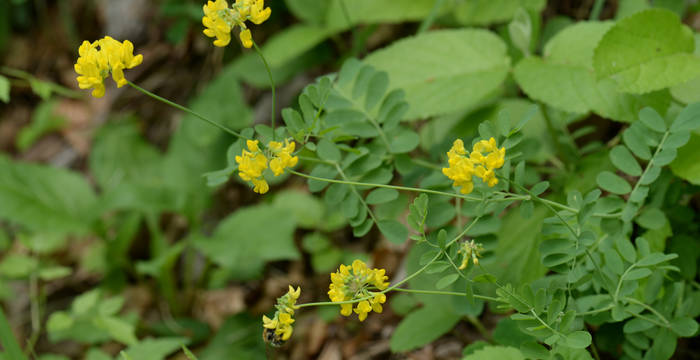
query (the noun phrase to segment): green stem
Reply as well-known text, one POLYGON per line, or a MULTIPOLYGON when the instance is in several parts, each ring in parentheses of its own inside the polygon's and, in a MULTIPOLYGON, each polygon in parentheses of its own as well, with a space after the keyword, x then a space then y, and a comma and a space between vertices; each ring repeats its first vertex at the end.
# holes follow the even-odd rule
POLYGON ((48 81, 41 80, 36 77, 30 73, 26 72, 22 70, 12 68, 4 66, 0 66, 0 72, 12 77, 20 79, 26 81, 30 86, 34 82, 42 82, 48 84, 52 91, 60 95, 76 99, 84 97, 84 93, 67 88, 55 83, 48 81))
POLYGON ((664 323, 660 326, 662 326, 667 328, 670 327, 670 322, 660 313, 652 307, 643 302, 640 301, 634 298, 629 297, 625 297, 624 300, 628 302, 636 304, 640 306, 641 306, 655 315, 664 323))
POLYGON ((605 0, 595 0, 595 2, 591 11, 589 18, 589 20, 594 21, 595 21, 599 20, 603 7, 605 0))
POLYGON ((173 102, 157 95, 135 84, 128 80, 128 84, 135 89, 150 97, 162 102, 179 110, 183 111, 196 117, 220 129, 225 132, 237 137, 241 139, 245 139, 244 137, 235 131, 230 129, 227 127, 209 119, 198 113, 188 108, 173 102))
MULTIPOLYGON (((356 186, 350 185, 351 189, 353 192, 357 197, 361 203, 366 209, 368 213, 372 220, 376 224, 378 224, 378 221, 371 209, 368 205, 365 200, 355 187, 356 186)), ((342 169, 336 162, 335 167, 339 174, 343 179, 347 181, 347 177, 346 176, 342 170, 342 169)))
MULTIPOLYGON (((428 262, 428 263, 418 270, 395 284, 380 292, 383 293, 387 293, 394 290, 399 291, 404 290, 397 290, 399 286, 417 276, 430 266, 430 265, 443 254, 439 253, 428 262)), ((362 298, 344 301, 334 302, 318 302, 306 303, 297 305, 298 308, 317 306, 336 305, 356 303, 361 301, 370 299, 372 297, 370 296, 362 298)), ((460 239, 477 223, 480 217, 476 217, 469 226, 466 227, 464 231, 450 241, 445 247, 448 247, 460 239)))
POLYGON ((453 197, 458 197, 470 201, 481 201, 484 199, 456 194, 432 190, 400 186, 380 184, 356 182, 352 181, 331 179, 318 177, 291 170, 287 170, 289 172, 299 176, 314 180, 323 181, 331 183, 335 183, 351 185, 376 187, 415 192, 421 192, 429 194, 439 195, 453 197))
MULTIPOLYGON (((439 295, 458 296, 467 297, 466 293, 458 292, 443 291, 425 290, 409 289, 399 288, 395 288, 394 291, 409 293, 425 294, 432 295, 439 295)), ((473 296, 475 299, 479 299, 487 301, 493 301, 495 302, 499 300, 498 298, 487 296, 474 294, 473 296)))
POLYGON ((256 52, 261 59, 266 69, 269 78, 271 89, 272 100, 271 113, 271 124, 273 131, 273 141, 275 141, 276 133, 275 135, 276 121, 276 100, 275 85, 271 70, 269 65, 261 50, 255 42, 252 43, 256 52))
POLYGON ((4 311, 0 307, 0 342, 8 359, 19 360, 25 360, 27 359, 15 337, 12 331, 10 324, 5 315, 4 311))
POLYGON ((439 12, 439 10, 442 6, 445 0, 436 0, 428 16, 422 21, 418 30, 417 35, 421 34, 428 30, 435 20, 439 12))

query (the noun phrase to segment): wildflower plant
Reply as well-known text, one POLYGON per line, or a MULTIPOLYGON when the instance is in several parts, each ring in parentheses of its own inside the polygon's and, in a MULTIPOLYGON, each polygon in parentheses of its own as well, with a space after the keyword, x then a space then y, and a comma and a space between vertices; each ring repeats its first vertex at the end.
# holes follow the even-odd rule
MULTIPOLYGON (((644 103, 644 94, 680 83, 661 83, 675 77, 645 78, 645 70, 658 64, 636 64, 631 57, 617 57, 630 32, 642 31, 635 17, 658 17, 660 22, 676 30, 678 43, 689 44, 686 28, 666 12, 652 9, 613 24, 586 24, 586 30, 600 35, 600 44, 582 50, 587 59, 573 59, 563 50, 572 30, 563 30, 545 46, 546 60, 530 53, 529 15, 515 17, 509 31, 523 57, 513 69, 515 81, 532 99, 516 117, 504 110, 468 125, 477 131, 454 133, 436 126, 424 132, 409 120, 441 116, 452 111, 466 111, 500 88, 494 87, 474 104, 453 104, 458 95, 445 99, 432 93, 437 90, 468 88, 451 83, 454 76, 435 70, 440 79, 422 78, 429 70, 405 71, 402 55, 413 54, 415 42, 437 47, 464 42, 500 41, 483 55, 501 54, 493 72, 504 71, 499 87, 511 65, 504 43, 489 32, 459 29, 425 32, 384 49, 362 61, 350 57, 336 73, 320 77, 301 92, 296 106, 282 110, 283 126, 276 126, 271 70, 258 48, 271 81, 273 100, 271 126, 261 125, 237 131, 143 89, 125 79, 123 70, 139 65, 143 57, 133 55, 133 44, 108 38, 81 45, 76 66, 80 88, 94 88, 93 96, 104 96, 104 80, 110 73, 119 87, 125 84, 207 122, 233 136, 225 168, 205 175, 211 185, 220 185, 235 176, 252 185, 254 193, 264 194, 271 190, 265 176, 291 175, 305 180, 309 191, 330 207, 336 207, 356 237, 363 237, 373 229, 398 247, 411 242, 407 274, 390 285, 385 269, 371 268, 359 259, 330 273, 328 301, 297 304, 301 289, 291 287, 276 303, 273 317, 262 316, 263 338, 277 347, 292 338, 295 317, 303 308, 340 305, 340 314, 364 321, 370 312, 382 313, 388 298, 396 293, 442 296, 458 299, 459 312, 428 300, 403 320, 392 336, 391 349, 400 353, 426 344, 416 340, 415 323, 439 323, 454 324, 467 313, 480 314, 486 301, 518 323, 518 358, 590 358, 596 351, 590 329, 602 324, 617 323, 623 328, 623 353, 630 358, 670 358, 666 345, 698 332, 697 285, 683 278, 674 253, 667 252, 664 242, 672 236, 666 227, 671 221, 662 208, 688 203, 679 196, 665 199, 682 186, 667 169, 700 125, 700 103, 670 106, 671 100, 644 103), (613 113, 612 118, 632 120, 610 146, 595 144, 606 166, 585 168, 596 177, 584 186, 572 180, 548 177, 535 170, 547 161, 574 172, 559 156, 573 162, 590 151, 577 146, 582 135, 571 134, 560 102, 531 84, 540 66, 574 67, 576 76, 584 77, 581 86, 596 85, 591 97, 601 92, 618 96, 619 103, 636 105, 631 118, 627 107, 613 111, 592 100, 594 108, 575 112, 613 113), (533 158, 538 148, 526 140, 527 127, 535 121, 550 134, 550 146, 558 149, 555 157, 533 158), (495 253, 523 241, 521 252, 506 259, 537 275, 526 279, 495 253), (448 137, 428 144, 420 143, 439 130, 448 137), (503 234, 517 230, 509 244, 503 234), (651 106, 667 104, 661 113, 651 106), (625 60, 625 69, 617 68, 616 62, 625 60), (395 81, 404 86, 389 87, 395 81)), ((229 6, 225 0, 215 0, 203 5, 205 33, 219 47, 229 44, 232 30, 238 26, 243 47, 255 46, 245 21, 260 24, 269 18, 271 11, 262 0, 238 0, 229 6)), ((690 45, 663 56, 684 55, 673 61, 687 61, 690 45)), ((429 330, 428 343, 450 329, 429 330)), ((225 264, 208 243, 198 246, 225 264)), ((473 56, 471 45, 461 51, 473 56)))

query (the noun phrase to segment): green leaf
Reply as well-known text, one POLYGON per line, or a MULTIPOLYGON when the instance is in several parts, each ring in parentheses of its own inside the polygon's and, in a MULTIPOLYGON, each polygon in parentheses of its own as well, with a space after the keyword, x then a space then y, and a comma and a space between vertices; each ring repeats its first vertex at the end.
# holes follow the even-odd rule
POLYGON ((510 64, 506 52, 506 45, 495 35, 485 30, 463 29, 430 31, 417 36, 400 40, 385 48, 374 52, 365 59, 366 63, 373 66, 378 70, 388 72, 391 88, 404 90, 410 108, 406 117, 412 119, 438 115, 472 107, 479 103, 499 87, 505 79, 510 64), (413 61, 404 61, 409 57, 413 61))
POLYGON ((211 238, 198 238, 195 242, 195 246, 217 264, 228 270, 233 279, 250 279, 259 275, 266 261, 297 258, 299 254, 294 244, 293 235, 296 220, 286 211, 267 205, 258 205, 238 210, 226 218, 219 224, 211 238))
POLYGON ((477 350, 472 354, 465 357, 461 360, 526 360, 520 350, 512 347, 500 346, 487 346, 483 348, 478 350, 477 350))
POLYGON ((664 120, 656 111, 651 108, 646 107, 642 109, 639 113, 639 120, 650 129, 656 131, 663 134, 666 130, 666 125, 664 120))
POLYGON ((428 305, 413 312, 408 315, 401 321, 391 337, 390 344, 391 350, 395 352, 402 352, 422 347, 422 346, 431 342, 452 329, 459 320, 459 316, 443 306, 428 305))
POLYGON ((529 13, 523 8, 519 8, 514 15, 512 20, 508 25, 509 36, 514 46, 520 50, 524 54, 530 54, 530 47, 532 36, 532 22, 529 13))
POLYGON ((651 270, 650 270, 646 268, 643 268, 639 269, 634 269, 630 271, 624 276, 623 280, 628 281, 632 281, 642 279, 647 277, 651 275, 652 274, 651 270))
POLYGON ((234 353, 236 360, 259 360, 265 357, 266 347, 261 337, 260 318, 258 317, 253 318, 245 312, 228 318, 217 332, 215 336, 209 341, 204 350, 198 353, 199 360, 219 360, 231 358, 234 353))
POLYGON ((642 173, 642 169, 637 161, 626 147, 622 145, 617 145, 611 150, 609 155, 612 163, 620 170, 629 175, 634 176, 640 176, 642 173))
MULTIPOLYGON (((326 0, 329 2, 326 19, 326 23, 330 28, 342 30, 357 24, 388 23, 404 22, 414 20, 421 20, 429 14, 433 7, 434 0, 357 0, 341 2, 341 0, 326 0), (346 17, 344 6, 347 10, 347 15, 346 17)), ((313 6, 318 6, 315 1, 313 6)))
POLYGON ((671 126, 671 132, 675 132, 692 131, 696 129, 700 128, 700 102, 693 104, 689 105, 683 109, 673 122, 671 126))
POLYGON ((418 146, 420 142, 420 138, 418 134, 414 131, 403 127, 399 127, 388 135, 390 138, 390 149, 392 153, 397 154, 405 153, 409 152, 413 150, 418 146))
POLYGON ((679 257, 675 254, 664 254, 659 252, 655 252, 645 256, 637 262, 637 266, 642 267, 647 266, 651 266, 659 264, 673 259, 679 257))
POLYGON ((188 360, 198 360, 197 358, 186 346, 182 345, 182 347, 181 347, 184 353, 188 360))
POLYGON ((4 102, 5 103, 9 103, 10 99, 10 93, 11 85, 9 80, 7 77, 0 75, 0 101, 4 102))
POLYGON ((510 212, 506 215, 498 232, 498 244, 495 250, 494 274, 501 282, 517 284, 526 283, 536 280, 546 273, 546 269, 540 262, 538 249, 541 238, 542 221, 547 215, 547 209, 543 207, 537 207, 529 219, 523 219, 518 212, 510 212))
POLYGON ((386 219, 384 220, 379 220, 377 224, 380 231, 388 240, 396 244, 401 244, 405 242, 408 238, 408 230, 402 224, 395 220, 391 219, 386 219))
POLYGON ((369 204, 381 204, 395 200, 399 196, 399 192, 397 190, 385 188, 377 188, 369 193, 366 198, 366 202, 369 204))
POLYGON ((138 340, 135 335, 135 326, 120 318, 112 317, 98 316, 92 320, 96 327, 104 330, 115 340, 127 345, 134 345, 138 343, 138 340))
POLYGON ((51 97, 52 91, 52 84, 48 82, 39 80, 34 78, 29 79, 30 86, 33 92, 37 95, 43 100, 47 100, 51 97))
POLYGON ((96 197, 92 189, 84 178, 77 174, 66 170, 44 166, 14 162, 0 154, 0 190, 0 218, 21 224, 32 230, 40 230, 49 229, 53 232, 82 234, 89 231, 92 221, 99 215, 95 213, 96 197))
POLYGON ((27 358, 21 348, 14 334, 9 322, 6 317, 3 309, 0 309, 0 343, 3 347, 3 351, 2 355, 9 356, 5 359, 20 360, 26 360, 27 358))
POLYGON ((576 331, 571 333, 566 336, 566 345, 573 348, 578 349, 583 349, 587 347, 591 344, 592 338, 590 334, 586 331, 576 331))
POLYGON ((694 43, 692 31, 681 23, 677 15, 667 10, 651 9, 634 14, 620 21, 606 33, 597 46, 594 57, 594 67, 598 76, 602 78, 610 78, 617 82, 620 90, 633 93, 643 93, 661 89, 681 83, 700 74, 700 58, 693 55, 694 43))
POLYGON ((677 150, 678 152, 675 160, 670 165, 672 172, 677 176, 695 185, 700 185, 700 134, 696 133, 692 133, 687 144, 677 150))
POLYGON ((596 179, 597 183, 602 189, 615 194, 625 194, 629 193, 632 189, 630 185, 627 181, 615 174, 609 171, 604 171, 598 174, 596 179))
POLYGON ((667 223, 667 219, 663 211, 658 208, 650 207, 644 210, 636 219, 636 222, 641 226, 647 229, 656 230, 660 229, 667 223))
POLYGON ((303 21, 319 25, 325 20, 326 13, 328 8, 329 2, 319 2, 315 0, 285 0, 285 3, 292 14, 303 21))
POLYGON ((686 317, 684 318, 676 318, 671 321, 671 329, 678 335, 682 337, 690 337, 696 334, 698 330, 698 322, 691 318, 686 317))
POLYGON ((457 5, 449 9, 451 13, 460 24, 465 25, 487 25, 495 23, 503 23, 509 21, 515 16, 518 9, 522 7, 526 10, 530 11, 534 13, 539 13, 544 7, 547 1, 543 0, 472 0, 457 3, 457 5))
POLYGON ((39 271, 39 277, 45 281, 49 281, 57 279, 68 276, 72 273, 72 269, 68 267, 62 266, 53 266, 49 267, 43 268, 39 271))
POLYGON ((340 161, 342 157, 341 153, 337 146, 331 141, 327 139, 323 138, 317 144, 317 151, 316 149, 318 155, 321 159, 329 161, 336 162, 340 161))
POLYGON ((177 337, 169 337, 156 339, 150 338, 141 341, 137 344, 131 346, 124 351, 133 359, 143 359, 164 360, 171 354, 180 349, 183 344, 187 342, 187 338, 177 337))
POLYGON ((325 206, 316 198, 307 193, 296 190, 285 190, 277 193, 272 203, 273 207, 279 210, 284 211, 296 220, 298 227, 309 229, 319 227, 324 217, 325 206))
POLYGON ((57 105, 57 101, 44 101, 35 109, 32 115, 32 122, 21 130, 15 142, 18 148, 22 151, 24 151, 31 147, 36 141, 44 135, 55 130, 62 128, 67 121, 64 117, 55 115, 53 114, 55 106, 57 105))
POLYGON ((444 289, 451 285, 459 278, 459 274, 453 273, 454 274, 449 274, 443 277, 439 280, 436 282, 435 287, 439 290, 444 289))
POLYGON ((4 257, 0 263, 0 275, 10 278, 26 278, 36 270, 38 269, 39 262, 36 258, 20 254, 11 254, 4 257))
POLYGON ((580 22, 562 30, 545 45, 543 58, 529 57, 518 63, 514 70, 515 79, 526 94, 530 97, 567 112, 584 113, 591 111, 603 117, 619 121, 630 122, 636 120, 638 111, 643 107, 650 105, 663 113, 671 101, 668 92, 656 92, 641 96, 619 93, 616 84, 611 79, 597 79, 593 73, 592 59, 595 47, 598 42, 613 24, 609 22, 580 22))

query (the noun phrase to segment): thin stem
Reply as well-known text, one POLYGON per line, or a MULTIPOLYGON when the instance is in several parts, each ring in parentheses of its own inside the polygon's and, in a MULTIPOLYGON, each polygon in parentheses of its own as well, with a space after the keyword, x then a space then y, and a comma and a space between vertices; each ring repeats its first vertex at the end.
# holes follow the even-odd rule
POLYGON ((670 326, 670 322, 660 313, 657 310, 643 302, 640 301, 634 298, 629 297, 625 297, 624 300, 638 305, 641 306, 655 315, 660 319, 665 323, 661 326, 669 328, 670 326))
MULTIPOLYGON (((424 290, 400 288, 396 288, 392 291, 395 291, 409 293, 413 293, 433 295, 439 295, 458 296, 467 297, 467 293, 444 291, 424 290)), ((500 300, 494 297, 487 296, 474 294, 473 296, 475 299, 479 299, 487 301, 493 301, 495 302, 500 300)))
POLYGON ((42 82, 46 84, 50 87, 52 91, 63 96, 79 99, 85 95, 81 92, 77 91, 67 88, 55 83, 48 81, 41 80, 36 77, 30 73, 17 69, 4 66, 0 66, 0 72, 12 77, 20 79, 25 81, 31 86, 32 83, 37 81, 42 82))
POLYGON ((436 0, 428 16, 422 21, 418 30, 417 35, 421 34, 428 30, 435 20, 439 12, 439 10, 442 6, 445 0, 436 0))
POLYGON ((602 9, 605 2, 605 0, 595 0, 595 2, 592 8, 589 18, 589 20, 594 21, 595 21, 599 20, 602 9))
POLYGON ((32 273, 29 278, 30 304, 31 322, 32 332, 27 342, 27 346, 25 350, 26 353, 33 353, 35 344, 39 338, 41 331, 41 298, 39 280, 36 273, 32 273))
POLYGON ((228 133, 241 139, 246 139, 236 131, 230 129, 227 127, 207 118, 200 114, 188 108, 173 102, 155 94, 137 85, 130 81, 127 82, 130 86, 148 96, 164 103, 194 116, 228 133))
POLYGON ((486 328, 477 317, 470 315, 466 315, 467 320, 474 326, 485 339, 492 343, 493 343, 493 341, 492 336, 491 336, 486 328))
MULTIPOLYGON (((368 214, 374 222, 375 224, 379 224, 377 219, 363 197, 361 195, 355 187, 356 186, 351 186, 353 193, 357 196, 359 200, 366 209, 368 213, 368 214)), ((336 163, 335 166, 336 169, 340 175, 344 180, 347 180, 347 178, 343 171, 341 167, 336 163)))
POLYGON ((291 170, 287 170, 291 173, 305 178, 333 183, 337 183, 350 185, 367 186, 400 190, 415 192, 421 192, 429 194, 439 195, 453 197, 458 197, 470 201, 482 201, 483 199, 474 197, 438 191, 432 190, 408 187, 391 185, 370 183, 366 183, 342 180, 331 179, 318 177, 291 170))
POLYGON ((266 69, 269 78, 271 89, 272 102, 271 111, 271 124, 273 131, 273 141, 275 141, 276 133, 275 135, 276 121, 276 100, 275 85, 271 70, 269 65, 261 50, 255 42, 252 43, 256 52, 261 59, 266 69))

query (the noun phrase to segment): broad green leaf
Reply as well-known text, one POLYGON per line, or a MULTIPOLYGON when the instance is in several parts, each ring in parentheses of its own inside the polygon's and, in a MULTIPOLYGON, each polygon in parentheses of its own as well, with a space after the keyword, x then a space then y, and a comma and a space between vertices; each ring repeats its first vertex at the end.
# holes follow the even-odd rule
POLYGON ((214 360, 229 359, 234 353, 236 360, 259 360, 265 358, 266 348, 261 336, 260 321, 260 317, 253 318, 245 312, 228 318, 217 332, 215 336, 210 340, 204 350, 198 353, 199 360, 214 360))
POLYGON ((512 19, 520 7, 532 12, 539 13, 544 7, 547 1, 543 0, 471 0, 469 1, 459 2, 455 9, 449 9, 458 22, 464 25, 484 25, 507 22, 512 19))
POLYGON ((125 320, 118 317, 104 316, 99 316, 92 319, 93 324, 99 328, 107 332, 111 338, 124 344, 132 346, 138 343, 138 340, 135 334, 135 326, 125 320))
POLYGON ((428 305, 413 312, 408 315, 401 321, 391 337, 390 344, 391 350, 395 352, 402 352, 414 349, 419 348, 431 342, 450 330, 459 320, 459 316, 442 306, 432 306, 428 305))
POLYGON ((226 218, 219 224, 212 237, 208 238, 200 238, 195 241, 195 246, 217 264, 228 270, 233 279, 250 279, 259 275, 266 261, 297 258, 299 254, 294 244, 293 236, 296 220, 286 211, 267 205, 258 205, 238 210, 226 218))
MULTIPOLYGON (((671 93, 675 98, 684 103, 688 104, 696 102, 700 102, 700 76, 690 79, 683 83, 674 86, 670 89, 671 93)), ((695 50, 694 52, 695 56, 700 57, 700 33, 696 32, 694 36, 695 42, 695 50)))
POLYGON ((495 250, 495 257, 494 272, 500 282, 518 284, 527 283, 535 280, 545 274, 546 270, 540 262, 538 249, 541 237, 542 220, 548 215, 546 207, 537 207, 529 219, 523 219, 517 211, 509 212, 505 217, 498 233, 498 244, 495 250))
POLYGON ((326 23, 329 28, 341 30, 346 29, 357 24, 388 23, 395 23, 399 22, 421 20, 429 14, 433 7, 434 0, 354 0, 350 1, 336 0, 324 0, 329 2, 326 19, 326 23), (347 9, 347 18, 344 11, 343 6, 347 9))
POLYGON ((526 58, 519 62, 514 70, 515 79, 526 94, 532 98, 564 111, 578 113, 586 113, 591 111, 603 117, 619 121, 631 122, 636 120, 638 111, 645 106, 651 106, 663 114, 670 103, 670 96, 667 91, 655 92, 641 96, 621 93, 616 88, 616 84, 611 79, 597 79, 593 72, 592 62, 594 47, 612 24, 605 22, 581 22, 562 30, 545 45, 544 58, 532 57, 526 58))
POLYGON ((325 209, 321 201, 307 193, 296 190, 285 190, 277 193, 272 203, 273 207, 286 212, 295 219, 298 226, 304 228, 314 228, 319 226, 324 216, 325 209))
POLYGON ((652 207, 644 209, 644 211, 636 218, 636 222, 641 226, 647 229, 656 230, 660 229, 667 223, 667 219, 663 211, 658 208, 652 207))
POLYGON ((628 182, 619 176, 609 171, 603 171, 598 175, 596 179, 597 183, 602 189, 610 192, 616 194, 626 194, 630 192, 632 188, 628 182))
POLYGON ((5 103, 9 103, 10 99, 10 89, 11 87, 9 79, 7 77, 0 75, 0 101, 4 102, 5 103))
POLYGON ((651 275, 652 271, 646 268, 641 268, 639 269, 634 269, 628 272, 623 278, 623 280, 628 281, 633 281, 645 278, 651 275))
POLYGON ((384 236, 390 241, 397 244, 401 244, 405 242, 408 238, 408 231, 404 225, 395 220, 391 219, 387 219, 383 220, 379 220, 377 224, 379 229, 384 236))
POLYGON ((692 133, 690 139, 686 145, 678 149, 677 158, 669 165, 675 175, 693 184, 700 185, 700 134, 696 133, 692 133))
POLYGON ((312 24, 320 24, 324 22, 329 2, 326 1, 320 2, 316 0, 285 0, 285 3, 292 14, 294 14, 299 19, 312 24))
POLYGON ((465 357, 461 360, 524 360, 526 359, 523 355, 519 349, 513 347, 501 346, 487 346, 478 350, 477 350, 472 354, 465 357))
POLYGON ((341 152, 335 144, 331 141, 327 139, 323 138, 317 144, 317 154, 321 159, 329 161, 337 162, 341 160, 342 156, 341 152))
POLYGON ((566 336, 566 345, 573 348, 579 349, 583 349, 587 347, 591 344, 592 336, 586 331, 576 331, 571 333, 566 336))
POLYGON ((675 132, 692 131, 700 128, 700 102, 691 104, 684 108, 676 118, 673 122, 671 126, 671 132, 675 132))
POLYGON ((124 352, 134 359, 143 359, 162 360, 167 358, 171 354, 180 349, 182 345, 187 342, 187 338, 181 338, 168 337, 164 338, 159 338, 155 339, 151 338, 145 339, 127 348, 124 352))
POLYGON ((694 43, 692 31, 681 23, 677 15, 667 10, 659 9, 650 9, 635 14, 619 21, 601 40, 596 49, 594 57, 594 67, 598 77, 614 79, 621 91, 633 93, 644 93, 679 84, 700 75, 700 57, 693 55, 694 43))
POLYGON ((67 170, 44 166, 10 161, 10 159, 0 155, 0 213, 0 218, 20 224, 31 230, 50 230, 59 233, 85 233, 89 231, 92 222, 99 214, 95 212, 96 198, 91 187, 83 177, 67 170))
POLYGON ((664 133, 667 129, 664 119, 655 111, 651 108, 643 108, 639 113, 639 120, 650 129, 660 133, 664 133))
POLYGON ((454 283, 459 277, 459 275, 455 273, 451 274, 449 274, 443 277, 439 280, 436 282, 435 287, 439 290, 441 290, 446 288, 454 283))
POLYGON ((611 150, 609 155, 612 163, 619 169, 629 175, 636 176, 640 176, 642 173, 642 169, 637 161, 626 147, 622 145, 617 145, 611 150))
POLYGON ((377 69, 388 73, 391 89, 402 88, 406 93, 406 100, 410 107, 406 118, 413 119, 443 114, 473 107, 495 91, 504 81, 510 65, 510 61, 506 54, 506 45, 495 35, 485 30, 469 29, 459 30, 439 30, 400 40, 385 48, 370 54, 364 61, 377 69), (411 61, 404 61, 410 57, 411 61))
MULTIPOLYGON (((305 24, 295 24, 276 34, 270 38, 262 45, 261 50, 271 69, 275 84, 279 84, 294 74, 304 63, 310 61, 305 59, 308 54, 313 55, 311 50, 330 36, 337 33, 339 29, 334 30, 324 27, 305 24)), ((258 87, 269 87, 269 80, 267 70, 256 52, 248 52, 223 70, 227 73, 231 72, 247 82, 258 87)))

